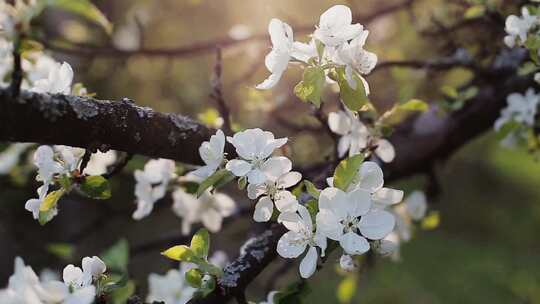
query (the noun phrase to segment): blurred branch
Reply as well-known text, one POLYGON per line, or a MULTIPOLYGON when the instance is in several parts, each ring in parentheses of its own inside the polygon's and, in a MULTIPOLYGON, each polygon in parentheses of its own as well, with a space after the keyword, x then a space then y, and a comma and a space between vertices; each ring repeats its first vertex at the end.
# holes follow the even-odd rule
POLYGON ((102 175, 104 178, 108 179, 114 176, 122 171, 132 158, 134 154, 128 153, 124 153, 124 155, 114 164, 112 166, 108 172, 102 175))
MULTIPOLYGON (((137 50, 122 50, 109 46, 103 47, 99 46, 79 45, 68 42, 66 42, 72 46, 68 47, 61 45, 52 43, 45 39, 39 41, 48 49, 58 52, 71 55, 89 57, 101 56, 112 57, 124 57, 136 55, 141 55, 149 57, 186 57, 206 54, 212 52, 218 46, 225 48, 236 46, 249 42, 269 42, 269 37, 267 33, 253 35, 244 39, 221 38, 213 41, 203 42, 177 48, 161 49, 146 49, 142 48, 137 50)), ((405 0, 405 1, 384 7, 370 14, 362 16, 353 16, 353 22, 361 23, 365 25, 381 17, 409 7, 417 0, 405 0)), ((302 34, 308 33, 314 30, 314 25, 293 26, 295 33, 302 34)))
POLYGON ((216 62, 214 68, 214 73, 212 77, 211 83, 213 92, 212 92, 211 96, 215 101, 217 105, 220 115, 223 119, 223 129, 226 134, 231 134, 231 118, 230 111, 227 105, 223 96, 222 75, 223 64, 222 61, 222 52, 220 47, 216 47, 216 62))

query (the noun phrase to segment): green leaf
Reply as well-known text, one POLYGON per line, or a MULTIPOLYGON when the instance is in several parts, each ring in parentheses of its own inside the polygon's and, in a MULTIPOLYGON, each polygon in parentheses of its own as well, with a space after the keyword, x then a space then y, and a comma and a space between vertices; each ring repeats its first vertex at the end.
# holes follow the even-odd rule
POLYGON ((306 202, 306 207, 312 218, 313 219, 315 219, 316 215, 317 214, 319 210, 318 205, 318 201, 313 199, 310 200, 306 202))
POLYGON ((244 177, 239 178, 238 181, 238 189, 240 190, 244 190, 246 188, 247 184, 247 177, 244 176, 244 177))
POLYGON ((522 125, 519 123, 513 120, 511 120, 502 125, 502 126, 496 134, 496 137, 499 141, 504 139, 506 137, 511 133, 516 132, 520 129, 522 125))
POLYGON ((197 191, 197 197, 199 197, 209 188, 213 186, 216 188, 222 186, 233 179, 234 179, 234 175, 227 170, 226 169, 222 169, 217 171, 213 174, 200 183, 198 188, 197 191))
POLYGON ((539 70, 539 68, 535 63, 528 61, 529 62, 525 62, 518 70, 518 74, 519 76, 523 76, 531 74, 539 70))
POLYGON ((198 263, 198 258, 191 249, 185 245, 178 245, 172 247, 161 253, 163 255, 173 260, 185 262, 189 262, 198 263))
POLYGON ((75 251, 75 250, 74 246, 68 243, 51 243, 46 246, 47 251, 61 259, 68 261, 72 259, 74 255, 75 251))
POLYGON ((208 255, 210 244, 210 238, 208 230, 204 228, 201 228, 193 235, 190 246, 191 249, 195 255, 203 259, 206 259, 208 255))
POLYGON ((202 260, 198 262, 199 268, 199 269, 205 273, 218 277, 218 278, 222 276, 223 275, 223 271, 221 268, 207 262, 208 261, 202 260))
POLYGON ((325 75, 324 70, 320 67, 309 67, 304 71, 303 76, 303 80, 296 85, 294 89, 294 94, 304 102, 310 102, 316 106, 316 107, 320 107, 322 90, 323 90, 325 82, 325 75))
POLYGON ((127 271, 127 267, 129 262, 129 245, 126 239, 121 239, 110 247, 104 252, 101 255, 102 260, 103 260, 109 269, 117 270, 123 272, 127 271))
POLYGON ((333 183, 335 187, 347 192, 347 189, 353 180, 356 176, 359 169, 364 159, 363 155, 359 154, 343 160, 339 163, 335 170, 333 178, 334 178, 333 183))
POLYGON ((44 225, 50 221, 56 214, 56 210, 52 209, 51 209, 47 211, 40 211, 38 220, 39 224, 43 226, 44 225))
POLYGON ((440 223, 440 215, 438 211, 432 211, 427 214, 427 216, 422 220, 421 224, 421 228, 424 230, 432 230, 438 227, 440 223))
POLYGON ((96 199, 109 199, 111 196, 111 190, 110 185, 107 179, 102 176, 98 175, 96 176, 87 176, 84 180, 80 186, 82 193, 91 198, 96 199))
POLYGON ((446 86, 441 87, 441 92, 442 90, 443 94, 450 98, 454 99, 458 98, 459 94, 456 88, 450 86, 444 85, 446 86))
POLYGON ((124 286, 114 290, 110 293, 110 297, 112 300, 112 304, 123 304, 127 303, 127 301, 135 292, 135 285, 134 281, 129 280, 124 286))
POLYGON ((468 100, 475 97, 478 93, 479 91, 477 87, 475 86, 471 86, 461 93, 461 96, 463 100, 468 100))
POLYGON ((404 103, 402 103, 397 106, 399 110, 410 111, 416 111, 423 112, 427 110, 428 110, 429 106, 426 102, 423 101, 418 99, 412 99, 404 103))
POLYGON ((58 202, 60 198, 64 195, 65 191, 63 188, 58 190, 48 193, 43 202, 40 206, 40 212, 47 212, 57 205, 58 202))
POLYGON ((337 81, 339 85, 340 89, 340 95, 341 99, 345 104, 351 111, 358 111, 365 105, 369 103, 369 101, 362 81, 358 75, 354 73, 353 77, 357 84, 356 89, 352 89, 349 85, 346 79, 345 74, 345 68, 341 67, 336 69, 337 75, 337 81))
POLYGON ((189 285, 194 288, 200 288, 202 284, 202 281, 203 275, 200 270, 196 268, 191 269, 185 273, 185 278, 189 285))
POLYGON ((103 13, 94 5, 90 1, 86 0, 47 0, 47 5, 51 7, 57 8, 80 16, 85 18, 101 26, 108 34, 112 34, 112 25, 107 19, 103 13))
POLYGON ((201 286, 198 291, 200 293, 201 297, 205 297, 209 294, 214 290, 216 286, 216 282, 214 277, 212 276, 208 276, 210 277, 205 277, 203 278, 201 286))
POLYGON ((465 19, 471 19, 478 18, 486 14, 486 8, 484 5, 478 4, 480 5, 475 5, 470 7, 465 11, 464 16, 465 19))
POLYGON ((347 304, 351 302, 353 298, 356 293, 357 287, 357 280, 355 276, 351 275, 349 275, 340 282, 337 288, 337 297, 339 302, 343 304, 347 304))
POLYGON ((318 199, 320 194, 320 190, 318 189, 317 188, 313 183, 308 180, 304 180, 304 183, 306 187, 307 192, 313 197, 317 199, 318 199))

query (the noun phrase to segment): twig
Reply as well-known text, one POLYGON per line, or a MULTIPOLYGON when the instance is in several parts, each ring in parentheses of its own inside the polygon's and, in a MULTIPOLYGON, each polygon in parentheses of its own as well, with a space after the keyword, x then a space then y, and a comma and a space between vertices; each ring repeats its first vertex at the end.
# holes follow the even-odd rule
POLYGON ((217 105, 220 116, 224 119, 223 128, 226 134, 231 134, 231 122, 230 111, 227 105, 223 96, 222 81, 222 72, 223 68, 222 59, 222 52, 220 47, 216 47, 216 62, 214 68, 214 73, 211 82, 213 91, 211 96, 215 101, 217 105))
POLYGON ((92 155, 92 151, 90 149, 86 149, 84 155, 83 155, 80 167, 80 173, 82 174, 87 166, 89 162, 92 155))
POLYGON ((132 158, 134 154, 129 153, 125 153, 122 158, 113 165, 108 172, 102 175, 104 178, 108 179, 121 172, 132 158))
POLYGON ((23 73, 22 69, 20 49, 21 41, 22 37, 17 37, 13 45, 13 53, 12 51, 13 59, 13 66, 12 77, 10 86, 9 90, 11 94, 12 98, 18 98, 20 94, 20 91, 23 77, 23 73))

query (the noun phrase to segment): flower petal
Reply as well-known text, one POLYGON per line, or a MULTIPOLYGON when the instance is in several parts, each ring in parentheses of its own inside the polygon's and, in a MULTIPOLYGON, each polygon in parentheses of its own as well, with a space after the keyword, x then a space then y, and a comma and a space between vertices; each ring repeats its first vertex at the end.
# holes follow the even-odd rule
POLYGON ((275 182, 283 175, 288 172, 292 169, 292 162, 286 157, 281 156, 277 157, 272 157, 267 160, 262 164, 260 169, 265 173, 267 178, 271 181, 275 182))
POLYGON ((301 173, 294 171, 293 172, 289 172, 282 175, 278 178, 276 186, 280 189, 285 189, 293 186, 297 184, 302 178, 302 177, 301 173))
POLYGON ((374 205, 378 205, 380 208, 384 208, 388 206, 396 204, 402 201, 403 200, 404 192, 401 190, 397 190, 389 188, 384 187, 373 193, 372 198, 374 205))
POLYGON ((269 221, 272 215, 273 211, 273 207, 274 205, 272 201, 269 197, 265 196, 262 196, 257 203, 255 207, 255 212, 254 210, 253 219, 257 222, 265 222, 269 221))
POLYGON ((282 236, 278 242, 277 251, 279 255, 285 258, 295 258, 302 254, 305 250, 307 245, 307 241, 302 241, 302 237, 293 231, 289 231, 282 236))
POLYGON ((339 240, 343 234, 343 226, 340 222, 341 219, 334 214, 333 212, 326 209, 321 209, 316 216, 317 232, 333 240, 339 240))
POLYGON ((344 250, 347 254, 354 255, 360 255, 366 252, 371 248, 367 240, 363 237, 351 231, 342 236, 340 240, 340 245, 344 250))
POLYGON ((346 210, 348 215, 356 217, 366 214, 370 209, 372 205, 370 193, 362 189, 356 189, 346 194, 347 198, 346 210))
POLYGON ((395 224, 395 220, 394 216, 390 213, 386 211, 382 210, 375 210, 361 217, 359 224, 358 224, 361 234, 370 239, 376 240, 381 239, 388 235, 394 228, 395 224))
POLYGON ((384 178, 383 171, 377 163, 369 161, 365 161, 361 166, 359 172, 360 182, 358 183, 358 187, 365 190, 371 192, 369 193, 373 193, 382 188, 384 182, 384 178))
POLYGON ((383 162, 387 163, 392 162, 395 157, 395 151, 393 146, 388 140, 384 139, 380 139, 377 143, 377 148, 375 149, 375 153, 383 162))
POLYGON ((246 161, 234 159, 229 161, 226 165, 226 169, 234 174, 234 175, 239 177, 244 176, 252 169, 252 165, 246 161))
POLYGON ((315 247, 310 246, 310 247, 307 253, 300 263, 299 269, 301 277, 306 279, 312 276, 314 273, 317 267, 317 262, 318 258, 317 251, 315 247))
POLYGON ((262 171, 258 169, 253 169, 247 173, 248 182, 251 184, 256 184, 254 185, 265 183, 268 179, 265 173, 262 171))
POLYGON ((276 195, 275 200, 275 204, 277 209, 281 212, 295 212, 298 208, 299 204, 296 198, 291 192, 287 191, 279 191, 276 195))

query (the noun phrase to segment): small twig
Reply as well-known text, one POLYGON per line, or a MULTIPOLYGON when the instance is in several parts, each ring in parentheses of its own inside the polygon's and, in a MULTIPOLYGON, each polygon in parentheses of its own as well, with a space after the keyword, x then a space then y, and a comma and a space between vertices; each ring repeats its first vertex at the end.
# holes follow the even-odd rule
POLYGON ((231 122, 230 111, 225 101, 223 96, 222 85, 222 72, 223 68, 222 59, 222 52, 220 47, 216 47, 216 62, 214 68, 214 72, 211 83, 213 92, 212 92, 211 96, 215 101, 217 105, 220 116, 224 119, 223 128, 226 134, 231 134, 231 122))
POLYGON ((89 149, 86 149, 84 155, 83 155, 80 167, 80 173, 82 174, 87 166, 89 162, 93 152, 89 149))
POLYGON ((12 78, 9 90, 13 98, 17 98, 19 96, 23 77, 23 74, 21 61, 20 46, 22 37, 18 37, 15 41, 13 47, 13 65, 12 78))
POLYGON ((113 166, 108 172, 102 175, 104 178, 108 179, 121 172, 132 158, 134 154, 129 153, 125 153, 121 159, 115 164, 113 166))

